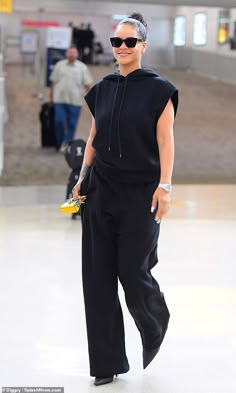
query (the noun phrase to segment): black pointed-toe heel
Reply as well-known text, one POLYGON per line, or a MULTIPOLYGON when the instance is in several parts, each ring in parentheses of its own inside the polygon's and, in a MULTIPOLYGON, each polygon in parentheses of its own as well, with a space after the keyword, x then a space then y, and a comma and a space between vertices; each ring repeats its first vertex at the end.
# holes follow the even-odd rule
MULTIPOLYGON (((103 385, 106 384, 113 382, 114 376, 113 374, 112 376, 102 377, 95 377, 95 380, 94 385, 97 386, 103 385)), ((116 375, 117 377, 117 374, 116 375)))
POLYGON ((148 351, 144 349, 143 350, 143 369, 145 369, 151 362, 155 357, 159 351, 160 347, 160 346, 154 349, 155 350, 148 351))

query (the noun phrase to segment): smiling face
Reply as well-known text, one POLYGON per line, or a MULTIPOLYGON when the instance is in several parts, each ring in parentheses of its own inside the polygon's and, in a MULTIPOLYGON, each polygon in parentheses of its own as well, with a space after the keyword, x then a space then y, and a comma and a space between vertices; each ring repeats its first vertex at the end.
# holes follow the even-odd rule
MULTIPOLYGON (((120 66, 126 67, 127 66, 137 68, 141 67, 141 61, 142 55, 145 51, 146 47, 146 42, 138 42, 134 48, 128 48, 123 41, 123 44, 118 48, 113 48, 113 54, 120 66)), ((115 30, 114 37, 118 37, 124 39, 131 37, 135 37, 139 39, 141 38, 137 30, 133 25, 126 23, 119 25, 117 29, 115 30)))

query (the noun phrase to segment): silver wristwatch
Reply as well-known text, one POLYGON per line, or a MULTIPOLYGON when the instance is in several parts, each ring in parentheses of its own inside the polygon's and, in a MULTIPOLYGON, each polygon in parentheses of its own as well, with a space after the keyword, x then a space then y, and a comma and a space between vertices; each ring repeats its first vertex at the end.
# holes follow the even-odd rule
POLYGON ((163 189, 167 192, 171 192, 172 188, 172 185, 168 183, 159 183, 158 188, 162 188, 163 189))

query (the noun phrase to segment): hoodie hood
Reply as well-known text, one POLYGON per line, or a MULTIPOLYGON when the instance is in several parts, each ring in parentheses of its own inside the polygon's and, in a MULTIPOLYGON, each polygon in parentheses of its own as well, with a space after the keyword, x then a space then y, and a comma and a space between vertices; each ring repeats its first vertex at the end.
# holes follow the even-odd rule
POLYGON ((145 68, 141 68, 133 71, 126 76, 121 76, 119 70, 115 71, 113 74, 109 74, 102 79, 107 80, 118 80, 119 78, 126 79, 128 78, 133 80, 137 80, 141 78, 152 77, 157 77, 159 76, 156 72, 151 69, 145 68))

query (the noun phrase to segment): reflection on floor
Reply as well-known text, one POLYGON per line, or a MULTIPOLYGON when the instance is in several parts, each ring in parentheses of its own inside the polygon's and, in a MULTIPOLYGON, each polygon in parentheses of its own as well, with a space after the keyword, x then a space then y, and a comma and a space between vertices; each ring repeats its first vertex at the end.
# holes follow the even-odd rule
POLYGON ((131 367, 130 373, 118 377, 112 384, 99 388, 93 387, 93 380, 89 376, 85 323, 81 283, 81 228, 79 220, 74 221, 59 212, 58 206, 64 199, 65 192, 64 187, 10 187, 0 188, 0 256, 1 263, 0 282, 1 331, 0 340, 0 386, 64 386, 66 393, 86 393, 99 389, 105 392, 148 393, 236 393, 236 365, 236 287, 235 283, 236 269, 235 261, 236 249, 236 186, 177 186, 174 190, 171 210, 162 223, 159 250, 159 265, 153 272, 164 291, 171 313, 170 327, 162 348, 158 356, 144 372, 142 368, 142 352, 140 339, 134 323, 127 311, 122 290, 120 294, 125 316, 127 351, 131 367))

